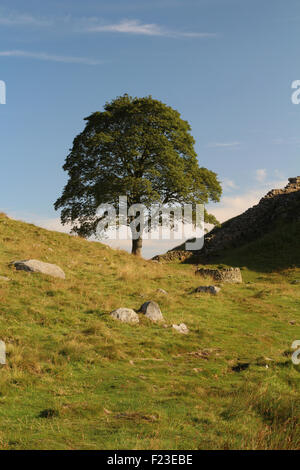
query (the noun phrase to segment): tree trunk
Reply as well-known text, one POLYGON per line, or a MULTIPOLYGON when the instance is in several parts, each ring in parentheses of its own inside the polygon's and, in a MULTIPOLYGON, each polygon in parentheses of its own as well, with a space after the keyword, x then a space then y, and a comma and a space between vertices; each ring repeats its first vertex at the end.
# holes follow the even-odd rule
POLYGON ((141 256, 142 248, 142 237, 140 237, 136 239, 132 239, 132 254, 133 254, 137 256, 141 256))

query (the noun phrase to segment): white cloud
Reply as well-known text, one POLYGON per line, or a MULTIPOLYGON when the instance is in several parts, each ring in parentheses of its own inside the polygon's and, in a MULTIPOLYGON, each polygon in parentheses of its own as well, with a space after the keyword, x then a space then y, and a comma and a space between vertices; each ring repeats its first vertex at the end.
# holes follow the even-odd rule
POLYGON ((165 28, 154 23, 143 23, 140 21, 135 19, 133 20, 126 19, 121 21, 117 23, 107 24, 100 24, 96 19, 89 19, 86 25, 81 25, 78 30, 82 32, 98 33, 102 33, 106 32, 111 33, 119 33, 140 35, 153 36, 183 37, 196 37, 200 38, 211 37, 215 37, 217 33, 197 32, 189 32, 175 31, 169 30, 165 28))
POLYGON ((42 52, 34 52, 19 50, 9 50, 5 51, 0 51, 0 57, 10 57, 25 58, 41 60, 46 61, 51 61, 65 63, 73 63, 89 65, 98 65, 102 63, 101 61, 93 59, 81 57, 54 55, 42 52))
POLYGON ((219 221, 219 222, 223 222, 236 216, 240 214, 249 208, 258 203, 261 198, 265 194, 265 190, 252 190, 240 195, 228 197, 223 197, 220 204, 216 207, 211 205, 208 209, 219 221))
POLYGON ((261 198, 265 196, 271 189, 279 188, 283 188, 287 183, 287 177, 279 180, 265 181, 261 184, 259 188, 254 188, 247 191, 243 193, 232 196, 226 196, 221 198, 221 203, 216 206, 215 204, 211 204, 207 207, 208 211, 214 215, 221 222, 223 222, 242 213, 259 202, 261 198))
POLYGON ((106 23, 102 20, 96 17, 88 18, 76 18, 69 16, 46 19, 33 16, 29 14, 21 14, 14 12, 8 12, 0 11, 0 25, 11 26, 38 26, 42 27, 49 26, 66 30, 70 32, 93 33, 114 33, 129 34, 151 36, 179 37, 194 38, 212 38, 218 35, 215 33, 194 31, 190 32, 168 29, 155 23, 144 23, 137 19, 123 19, 114 23, 106 23))
POLYGON ((260 182, 258 183, 262 183, 266 180, 267 174, 266 169, 257 169, 255 173, 256 174, 255 179, 256 177, 256 181, 260 182))
POLYGON ((221 180, 221 185, 224 191, 228 191, 233 190, 238 188, 234 181, 226 178, 225 178, 221 180))
POLYGON ((0 25, 9 26, 45 26, 50 24, 52 23, 48 20, 43 19, 35 17, 31 15, 25 14, 11 13, 7 14, 3 13, 0 13, 0 25))
POLYGON ((227 148, 236 147, 240 146, 240 142, 234 141, 236 142, 216 142, 207 144, 207 147, 212 148, 227 148))

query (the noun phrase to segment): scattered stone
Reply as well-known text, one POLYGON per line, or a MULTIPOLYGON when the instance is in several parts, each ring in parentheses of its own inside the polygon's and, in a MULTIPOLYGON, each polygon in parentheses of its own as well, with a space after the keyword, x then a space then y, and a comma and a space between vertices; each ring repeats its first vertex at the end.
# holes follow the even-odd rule
POLYGON ((288 322, 290 323, 288 324, 295 325, 296 323, 296 321, 292 320, 288 322))
POLYGON ((221 290, 219 287, 215 286, 200 286, 195 289, 195 292, 199 293, 200 292, 209 293, 213 295, 217 295, 221 290))
POLYGON ((9 278, 4 276, 0 276, 0 281, 7 282, 11 280, 9 278))
POLYGON ((290 283, 293 285, 295 285, 300 284, 300 280, 298 279, 294 280, 290 283))
POLYGON ((129 323, 139 323, 139 318, 137 314, 134 310, 126 308, 120 308, 115 310, 110 314, 113 318, 122 322, 129 323))
POLYGON ((56 265, 48 263, 43 262, 38 260, 30 259, 32 260, 26 260, 14 261, 10 263, 10 266, 14 266, 17 270, 23 270, 29 272, 46 274, 47 275, 60 278, 65 279, 65 274, 61 268, 56 265))
POLYGON ((157 292, 164 295, 168 295, 168 292, 163 289, 159 288, 158 290, 157 288, 157 292))
POLYGON ((187 327, 184 323, 182 323, 178 325, 174 324, 172 326, 174 329, 180 333, 184 334, 188 334, 189 333, 189 329, 187 327))
POLYGON ((57 417, 59 416, 59 412, 57 410, 49 408, 41 411, 38 416, 40 418, 52 418, 57 417))
POLYGON ((155 322, 160 321, 164 321, 164 319, 158 304, 156 302, 152 301, 147 301, 149 302, 146 302, 140 307, 139 312, 143 313, 146 317, 155 322))
POLYGON ((195 274, 204 277, 210 277, 217 281, 223 282, 236 283, 241 283, 243 282, 241 273, 240 268, 235 268, 231 267, 229 268, 215 269, 205 268, 201 268, 197 270, 196 270, 195 274))
POLYGON ((240 372, 245 370, 249 368, 250 364, 251 363, 238 363, 236 366, 232 367, 232 371, 236 372, 240 372))
POLYGON ((0 340, 0 364, 5 365, 6 363, 6 346, 4 341, 0 340))

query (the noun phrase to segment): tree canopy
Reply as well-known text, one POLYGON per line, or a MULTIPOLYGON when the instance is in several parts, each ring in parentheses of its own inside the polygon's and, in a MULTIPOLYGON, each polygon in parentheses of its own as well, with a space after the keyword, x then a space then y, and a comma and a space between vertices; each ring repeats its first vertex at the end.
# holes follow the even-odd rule
MULTIPOLYGON (((63 224, 71 223, 73 232, 86 237, 94 235, 99 219, 97 208, 102 204, 111 204, 117 209, 120 195, 127 196, 128 204, 142 204, 149 208, 154 204, 168 205, 175 204, 205 204, 211 201, 218 202, 221 194, 221 187, 215 173, 199 166, 189 123, 181 118, 179 112, 150 96, 141 98, 131 97, 126 94, 105 104, 103 111, 95 112, 85 119, 86 123, 85 129, 74 139, 73 145, 63 167, 68 173, 69 178, 61 196, 55 203, 55 209, 61 209, 61 220, 63 224)), ((133 253, 140 254, 142 242, 141 236, 139 241, 133 240, 133 253)), ((215 224, 217 219, 205 212, 206 221, 215 224)))

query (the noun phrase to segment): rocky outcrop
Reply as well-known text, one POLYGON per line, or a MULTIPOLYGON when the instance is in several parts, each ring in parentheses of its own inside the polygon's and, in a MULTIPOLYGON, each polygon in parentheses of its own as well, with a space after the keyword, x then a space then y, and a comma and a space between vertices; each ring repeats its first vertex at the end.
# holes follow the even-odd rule
POLYGON ((51 276, 60 278, 65 279, 65 274, 61 268, 56 265, 48 263, 33 259, 29 259, 31 260, 26 260, 14 261, 10 263, 10 266, 14 266, 17 270, 23 270, 28 272, 45 274, 51 276))
POLYGON ((239 247, 261 237, 275 228, 276 224, 300 221, 300 176, 296 177, 290 178, 286 187, 282 189, 272 189, 260 200, 258 204, 250 208, 242 214, 231 219, 225 222, 220 226, 216 227, 205 236, 204 246, 201 251, 185 252, 185 244, 179 246, 163 255, 158 256, 154 258, 160 261, 187 260, 187 258, 196 263, 206 258, 209 259, 211 255, 227 249, 239 247))
POLYGON ((204 253, 208 254, 228 248, 240 246, 245 243, 249 242, 265 234, 273 228, 277 221, 285 221, 300 220, 300 177, 295 178, 290 178, 287 186, 283 189, 274 189, 269 192, 261 199, 259 203, 242 214, 226 222, 219 227, 215 228, 206 236, 205 240, 204 253))

